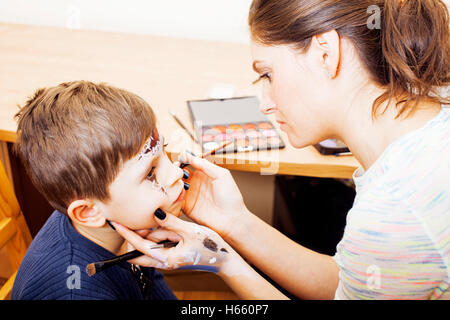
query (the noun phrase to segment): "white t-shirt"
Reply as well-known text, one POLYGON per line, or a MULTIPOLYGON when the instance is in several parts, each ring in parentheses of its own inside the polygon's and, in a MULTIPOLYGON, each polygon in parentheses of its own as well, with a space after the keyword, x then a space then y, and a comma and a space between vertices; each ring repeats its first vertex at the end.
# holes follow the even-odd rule
POLYGON ((355 202, 347 217, 347 223, 343 237, 338 246, 334 258, 340 268, 338 289, 335 294, 335 299, 450 299, 450 112, 448 108, 442 108, 439 114, 422 127, 407 134, 390 144, 379 158, 366 172, 361 168, 357 169, 353 175, 356 188, 355 202))

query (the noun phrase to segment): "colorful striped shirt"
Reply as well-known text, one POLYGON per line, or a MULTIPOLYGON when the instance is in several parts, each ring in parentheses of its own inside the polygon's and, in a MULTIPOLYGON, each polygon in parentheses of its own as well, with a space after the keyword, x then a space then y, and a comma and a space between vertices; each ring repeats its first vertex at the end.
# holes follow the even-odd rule
POLYGON ((376 162, 365 173, 362 168, 358 168, 353 175, 356 188, 356 197, 352 208, 348 213, 346 226, 343 237, 338 245, 336 254, 333 258, 339 266, 339 283, 334 299, 450 299, 450 110, 443 107, 440 113, 422 127, 403 136, 390 144, 376 162))

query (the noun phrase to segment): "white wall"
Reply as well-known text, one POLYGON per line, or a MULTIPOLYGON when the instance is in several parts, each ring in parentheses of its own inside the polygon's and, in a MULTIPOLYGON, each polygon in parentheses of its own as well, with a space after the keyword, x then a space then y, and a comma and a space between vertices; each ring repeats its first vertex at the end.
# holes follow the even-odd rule
MULTIPOLYGON (((247 23, 248 10, 252 0, 112 0, 0 0, 0 22, 7 22, 67 27, 98 30, 137 33, 225 41, 247 43, 249 39, 247 23)), ((450 7, 450 0, 443 1, 450 7)))
POLYGON ((75 28, 160 35, 246 43, 249 39, 247 23, 248 10, 252 0, 113 0, 0 0, 0 21, 17 23, 56 26, 63 26, 75 28))

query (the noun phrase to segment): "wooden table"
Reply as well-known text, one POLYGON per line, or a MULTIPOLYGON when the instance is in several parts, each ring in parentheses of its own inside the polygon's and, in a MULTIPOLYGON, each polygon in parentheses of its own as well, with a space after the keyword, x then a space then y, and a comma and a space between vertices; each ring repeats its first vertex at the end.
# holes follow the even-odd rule
MULTIPOLYGON (((39 87, 56 85, 62 82, 80 79, 105 82, 131 91, 141 96, 149 102, 157 114, 160 129, 172 142, 181 137, 195 151, 199 152, 200 148, 182 131, 168 113, 170 107, 186 124, 190 123, 186 100, 207 98, 208 92, 213 85, 220 83, 235 85, 237 95, 259 95, 260 88, 250 85, 257 75, 251 70, 251 57, 248 45, 240 44, 118 33, 78 30, 71 30, 63 28, 30 26, 0 23, 0 140, 14 142, 15 138, 16 124, 13 117, 17 110, 17 105, 22 103, 39 87), (179 132, 173 133, 175 127, 179 132)), ((219 164, 234 170, 255 171, 267 171, 272 173, 337 178, 349 178, 359 163, 352 157, 321 156, 313 147, 295 149, 289 145, 282 151, 266 151, 231 154, 215 159, 219 164)), ((169 146, 169 151, 176 152, 179 144, 169 146)), ((288 144, 287 136, 281 131, 283 140, 288 144)))
MULTIPOLYGON (((62 82, 82 79, 97 82, 104 82, 134 92, 149 102, 157 115, 159 128, 169 142, 168 151, 173 155, 185 147, 200 154, 200 149, 168 114, 169 107, 186 124, 190 123, 186 100, 207 98, 212 87, 220 83, 235 86, 235 96, 259 95, 260 88, 251 84, 257 76, 252 70, 249 45, 242 44, 118 33, 0 23, 0 138, 4 159, 10 157, 12 162, 16 162, 8 151, 16 137, 16 123, 13 118, 18 109, 37 88, 56 85, 62 82)), ((353 172, 359 165, 353 156, 322 156, 312 147, 296 149, 290 146, 285 132, 280 134, 288 146, 283 150, 237 153, 214 157, 213 162, 233 170, 260 172, 264 174, 283 174, 333 178, 350 178, 353 172)), ((7 169, 13 176, 20 175, 20 168, 13 168, 19 164, 13 164, 7 169)), ((30 181, 18 182, 15 176, 13 181, 25 187, 19 193, 27 193, 26 186, 30 181)), ((274 121, 273 115, 268 118, 274 121)))

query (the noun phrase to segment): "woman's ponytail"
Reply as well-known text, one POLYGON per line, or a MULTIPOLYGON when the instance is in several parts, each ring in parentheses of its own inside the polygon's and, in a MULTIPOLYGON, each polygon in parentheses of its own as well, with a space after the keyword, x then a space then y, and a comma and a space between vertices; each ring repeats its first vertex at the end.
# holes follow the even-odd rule
POLYGON ((439 0, 385 0, 381 31, 382 53, 386 63, 385 72, 386 81, 388 85, 388 91, 377 100, 383 101, 401 97, 398 101, 398 105, 402 104, 398 116, 405 111, 413 109, 423 98, 431 96, 443 103, 448 103, 448 97, 440 97, 436 88, 449 86, 450 64, 450 49, 449 14, 446 4, 439 0))

